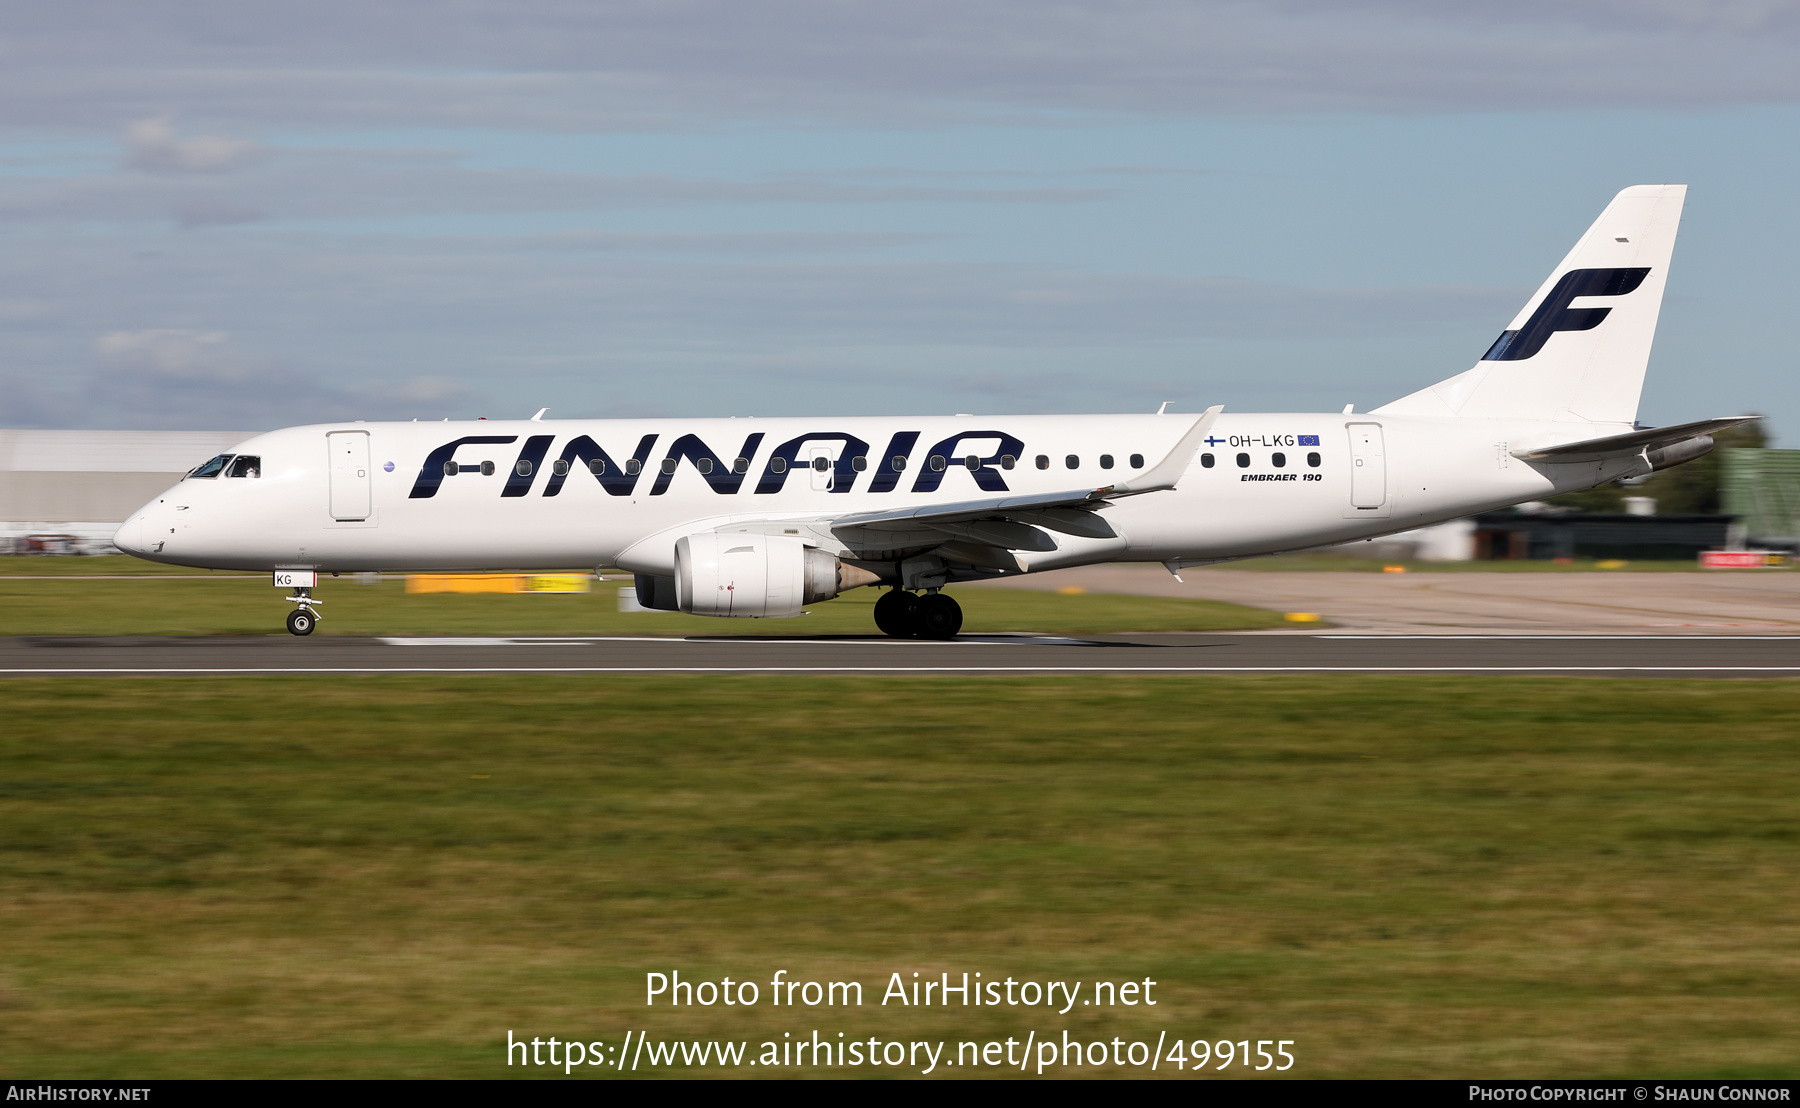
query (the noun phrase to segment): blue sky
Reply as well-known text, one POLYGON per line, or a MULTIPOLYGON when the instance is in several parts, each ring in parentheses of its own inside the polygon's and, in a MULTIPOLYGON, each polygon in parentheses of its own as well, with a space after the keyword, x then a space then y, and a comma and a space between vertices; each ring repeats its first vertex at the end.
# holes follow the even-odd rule
POLYGON ((1679 181, 1692 186, 1640 418, 1661 423, 1755 409, 1789 444, 1800 444, 1800 385, 1793 354, 1800 222, 1791 197, 1800 153, 1800 41, 1793 5, 964 5, 768 5, 753 26, 732 6, 533 3, 503 6, 321 5, 303 28, 258 5, 79 5, 0 36, 0 418, 0 425, 260 428, 315 419, 552 415, 1064 411, 1197 410, 1365 409, 1467 368, 1613 193, 1628 184, 1679 181))

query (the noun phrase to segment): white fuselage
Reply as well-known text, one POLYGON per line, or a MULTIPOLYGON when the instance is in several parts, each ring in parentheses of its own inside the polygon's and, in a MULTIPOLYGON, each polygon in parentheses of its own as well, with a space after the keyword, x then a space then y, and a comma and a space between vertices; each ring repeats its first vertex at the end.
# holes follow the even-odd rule
MULTIPOLYGON (((901 556, 832 532, 830 521, 853 513, 1108 486, 1158 465, 1196 421, 1192 415, 655 419, 318 424, 273 431, 241 443, 233 453, 256 457, 258 476, 188 477, 141 509, 118 533, 120 548, 154 561, 222 569, 312 568, 323 572, 518 569, 603 565, 666 575, 679 537, 732 524, 770 522, 849 561, 901 556)), ((1599 483, 1627 473, 1630 462, 1547 466, 1520 461, 1511 450, 1629 430, 1629 425, 1380 415, 1225 413, 1218 417, 1175 488, 1116 500, 1103 513, 1118 537, 1103 540, 1056 533, 1053 551, 1018 551, 1024 572, 1120 559, 1195 564, 1376 536, 1599 483)), ((890 535, 883 543, 896 551, 909 540, 890 535)))

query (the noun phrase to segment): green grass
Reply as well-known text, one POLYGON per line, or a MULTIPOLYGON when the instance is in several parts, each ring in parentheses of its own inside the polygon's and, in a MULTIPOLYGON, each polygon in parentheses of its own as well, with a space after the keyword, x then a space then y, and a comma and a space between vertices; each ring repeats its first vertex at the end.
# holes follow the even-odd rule
POLYGON ((1626 561, 1624 565, 1601 567, 1600 560, 1581 558, 1562 565, 1546 559, 1492 560, 1441 562, 1410 559, 1380 559, 1328 553, 1314 553, 1252 558, 1218 564, 1207 568, 1266 571, 1382 572, 1384 566, 1400 565, 1417 572, 1488 573, 1691 572, 1700 572, 1697 559, 1626 561))
POLYGON ((0 685, 0 1071, 7 1077, 502 1076, 505 1033, 617 1040, 625 1031, 756 1040, 811 1033, 958 1040, 1052 1035, 1296 1040, 1297 1076, 1792 1075, 1800 1065, 1800 799, 1800 684, 1442 678, 603 679, 367 677, 349 679, 13 680, 0 685), (900 1010, 875 1003, 890 972, 1158 981, 1156 1008, 900 1010), (690 977, 861 979, 870 1004, 844 1011, 741 1008, 645 1009, 644 973, 675 969, 690 977))
MULTIPOLYGON (((322 602, 321 634, 535 634, 776 635, 794 636, 875 634, 872 609, 879 592, 864 588, 812 607, 810 615, 788 619, 711 619, 672 613, 619 613, 616 590, 630 581, 595 582, 589 594, 406 594, 402 578, 392 576, 375 585, 359 585, 350 578, 326 579, 314 593, 322 602)), ((191 580, 149 576, 134 580, 0 579, 0 635, 229 635, 281 633, 289 605, 265 576, 191 580)), ((1083 594, 1075 597, 1024 589, 950 589, 965 609, 965 632, 1019 631, 1081 633, 1136 631, 1246 630, 1282 626, 1281 614, 1218 601, 1083 594)))

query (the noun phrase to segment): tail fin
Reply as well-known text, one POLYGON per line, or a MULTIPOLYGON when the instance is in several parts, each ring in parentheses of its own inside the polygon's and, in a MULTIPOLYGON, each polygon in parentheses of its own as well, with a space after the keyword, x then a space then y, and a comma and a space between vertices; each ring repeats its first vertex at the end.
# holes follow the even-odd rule
POLYGON ((1379 414, 1525 418, 1624 424, 1634 423, 1686 190, 1686 185, 1638 185, 1621 190, 1473 369, 1374 410, 1379 414))

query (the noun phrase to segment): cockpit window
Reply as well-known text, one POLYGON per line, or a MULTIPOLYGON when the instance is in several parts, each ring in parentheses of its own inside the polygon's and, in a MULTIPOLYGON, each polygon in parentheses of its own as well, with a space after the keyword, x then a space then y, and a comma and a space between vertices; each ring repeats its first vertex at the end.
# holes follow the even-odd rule
POLYGON ((188 474, 189 477, 198 478, 216 478, 231 459, 232 455, 222 454, 211 459, 188 474))
POLYGON ((244 477, 253 478, 260 477, 261 464, 259 456, 239 455, 231 463, 226 473, 227 477, 240 478, 244 477))

